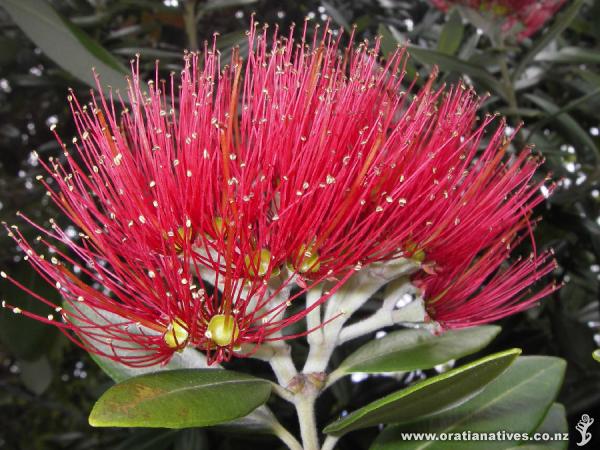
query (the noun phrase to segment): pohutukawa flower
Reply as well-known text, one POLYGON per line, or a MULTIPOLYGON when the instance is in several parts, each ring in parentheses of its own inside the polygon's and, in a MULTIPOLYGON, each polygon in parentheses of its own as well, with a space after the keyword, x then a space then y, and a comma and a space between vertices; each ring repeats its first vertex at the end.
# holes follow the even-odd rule
MULTIPOLYGON (((87 350, 130 366, 146 366, 168 361, 173 354, 189 345, 205 351, 210 362, 226 360, 233 356, 249 356, 241 350, 242 344, 259 344, 266 341, 283 339, 279 331, 304 317, 308 311, 303 309, 296 313, 284 317, 285 310, 304 290, 290 297, 284 295, 286 282, 273 287, 266 284, 261 279, 245 280, 237 273, 225 277, 215 271, 208 282, 196 275, 202 272, 199 258, 188 243, 180 252, 173 250, 169 255, 153 255, 149 248, 143 261, 136 258, 124 259, 107 249, 101 255, 88 247, 89 239, 85 234, 80 243, 75 242, 54 222, 51 231, 42 230, 47 236, 66 246, 77 259, 71 257, 41 235, 37 240, 49 250, 49 256, 36 252, 16 226, 9 227, 9 232, 26 254, 26 259, 41 276, 58 290, 64 299, 64 306, 57 306, 37 294, 4 272, 0 274, 51 308, 48 317, 38 316, 4 301, 1 306, 58 327, 73 341, 87 350), (70 267, 77 267, 78 276, 70 267)), ((335 290, 322 296, 323 302, 335 290)))
POLYGON ((510 238, 500 239, 484 253, 474 256, 455 266, 445 266, 436 274, 419 273, 413 282, 421 288, 428 316, 444 329, 466 327, 490 322, 524 310, 532 306, 540 299, 559 288, 556 284, 547 285, 533 295, 529 288, 543 276, 552 272, 556 265, 549 252, 539 256, 532 254, 528 257, 504 267, 513 243, 510 238))
POLYGON ((503 32, 515 34, 518 40, 522 40, 534 34, 548 22, 567 0, 430 0, 434 5, 441 10, 446 11, 453 5, 458 5, 470 8, 477 12, 485 15, 489 15, 495 20, 499 22, 503 32))
MULTIPOLYGON (((122 101, 119 108, 101 94, 85 106, 69 95, 79 134, 73 155, 64 146, 64 157, 44 165, 56 186, 46 185, 53 200, 81 231, 75 240, 54 223, 42 239, 54 255, 48 259, 36 252, 17 229, 9 229, 33 267, 62 293, 67 305, 59 310, 62 320, 36 318, 59 326, 86 349, 131 365, 148 365, 165 360, 188 345, 207 351, 212 362, 242 355, 239 346, 292 337, 282 332, 335 292, 353 272, 374 263, 407 258, 423 269, 416 277, 437 316, 443 303, 462 305, 476 293, 463 288, 464 282, 486 285, 471 305, 486 303, 485 313, 464 315, 461 324, 478 323, 512 313, 531 304, 518 295, 549 270, 544 255, 493 276, 508 254, 498 240, 514 240, 527 227, 531 211, 541 200, 540 183, 531 183, 540 161, 522 155, 505 162, 508 144, 501 121, 481 153, 480 147, 496 117, 475 118, 482 100, 467 86, 434 89, 435 72, 417 93, 413 84, 403 87, 406 50, 399 47, 382 66, 378 58, 379 43, 341 46, 341 39, 325 27, 308 45, 306 24, 300 43, 295 43, 293 27, 286 37, 265 27, 260 34, 253 22, 248 36, 249 54, 245 62, 235 50, 230 65, 221 71, 219 52, 206 44, 202 55, 185 54, 183 71, 166 82, 157 76, 143 87, 135 60, 126 103, 122 101), (287 307, 316 283, 327 282, 326 293, 309 308, 287 314, 287 307), (515 287, 498 297, 495 289, 507 276, 515 287), (81 267, 80 279, 73 273, 72 266, 81 267), (289 297, 293 282, 300 287, 289 297)), ((437 320, 453 322, 446 313, 437 320)))

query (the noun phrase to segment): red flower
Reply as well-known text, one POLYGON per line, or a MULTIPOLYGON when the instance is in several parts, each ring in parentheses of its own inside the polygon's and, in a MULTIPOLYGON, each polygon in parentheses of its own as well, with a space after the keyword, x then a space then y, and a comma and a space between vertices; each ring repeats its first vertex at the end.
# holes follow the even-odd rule
MULTIPOLYGON (((5 273, 0 274, 29 294, 53 308, 46 318, 3 302, 2 306, 13 311, 59 327, 71 340, 91 352, 113 359, 130 366, 145 366, 168 361, 174 352, 190 345, 205 351, 209 357, 209 362, 229 359, 232 355, 247 356, 253 349, 242 351, 241 344, 259 344, 266 341, 292 338, 297 336, 281 336, 281 330, 303 318, 309 311, 305 309, 285 317, 283 313, 292 302, 303 294, 303 289, 289 297, 289 279, 271 286, 258 278, 254 281, 243 280, 238 273, 222 276, 217 272, 208 272, 189 244, 180 251, 173 250, 169 255, 153 255, 149 250, 145 259, 132 258, 124 259, 107 248, 99 254, 89 248, 87 236, 77 243, 53 222, 52 230, 44 233, 70 250, 75 259, 41 236, 37 240, 49 250, 49 258, 35 251, 15 225, 10 228, 9 233, 25 253, 25 258, 42 277, 59 291, 64 300, 64 306, 56 306, 5 273), (200 272, 208 282, 199 277, 200 272)), ((335 286, 320 299, 324 301, 336 290, 335 286)), ((243 267, 238 257, 230 266, 243 267)))
MULTIPOLYGON (((339 49, 340 40, 327 28, 309 45, 305 44, 306 26, 299 46, 290 35, 257 33, 253 23, 249 36, 249 55, 245 64, 234 51, 230 66, 222 71, 216 46, 205 48, 202 56, 187 54, 179 78, 172 74, 169 86, 157 77, 143 89, 136 66, 130 82, 129 102, 118 115, 112 100, 101 96, 85 107, 69 96, 80 136, 74 153, 45 166, 57 187, 46 184, 53 200, 82 232, 76 240, 55 224, 45 234, 63 245, 43 241, 55 255, 49 260, 35 252, 18 230, 10 230, 35 269, 60 291, 69 306, 57 311, 64 321, 37 317, 57 325, 87 349, 130 365, 148 365, 165 360, 188 344, 205 350, 213 361, 243 354, 238 346, 285 338, 281 330, 306 316, 308 308, 286 316, 286 307, 314 284, 328 280, 327 292, 314 306, 325 301, 353 272, 370 264, 404 257, 423 264, 425 293, 438 292, 437 285, 461 286, 460 271, 492 274, 507 255, 497 242, 503 236, 514 236, 526 227, 532 208, 540 201, 539 184, 529 185, 538 163, 522 155, 504 163, 507 143, 501 123, 481 154, 480 145, 495 117, 475 118, 482 100, 462 85, 447 91, 433 88, 435 73, 418 93, 402 87, 406 50, 398 49, 382 68, 378 63, 379 43, 339 49), (293 281, 301 287, 288 299, 293 281)), ((463 322, 491 320, 530 304, 508 293, 485 301, 490 311, 463 322)), ((520 292, 548 271, 545 264, 520 265, 519 277, 512 277, 520 292)), ((451 301, 458 305, 473 294, 459 288, 451 301)), ((486 277, 478 276, 468 281, 482 284, 486 277)))
POLYGON ((547 22, 551 19, 558 10, 562 7, 566 0, 430 0, 434 5, 443 11, 447 11, 452 5, 459 5, 468 7, 482 13, 492 15, 501 23, 502 31, 507 32, 516 33, 518 41, 522 40, 534 34, 547 22))
POLYGON ((526 259, 518 259, 516 263, 506 264, 514 239, 507 237, 498 240, 480 255, 472 255, 461 264, 453 266, 442 266, 436 274, 420 272, 413 281, 421 289, 428 316, 444 329, 467 327, 487 323, 524 310, 532 306, 538 301, 558 288, 556 284, 547 285, 536 293, 529 291, 531 286, 553 270, 557 264, 551 257, 551 253, 547 252, 539 256, 532 254, 526 259))
MULTIPOLYGON (((507 136, 505 123, 503 121, 487 142, 484 150, 480 153, 466 165, 453 172, 461 176, 440 180, 446 201, 437 203, 430 213, 429 225, 439 224, 424 241, 416 243, 423 270, 414 275, 413 283, 420 287, 429 317, 445 328, 470 326, 492 321, 523 310, 533 305, 536 301, 557 289, 557 285, 550 285, 529 296, 530 287, 554 269, 556 265, 548 251, 540 255, 535 255, 535 243, 531 237, 534 253, 527 259, 507 266, 510 253, 528 232, 531 236, 530 218, 533 208, 543 201, 542 189, 550 193, 554 186, 546 187, 545 180, 535 181, 534 176, 542 161, 526 152, 506 160, 505 155, 510 140, 507 136)), ((473 150, 480 147, 481 133, 474 137, 473 150)))

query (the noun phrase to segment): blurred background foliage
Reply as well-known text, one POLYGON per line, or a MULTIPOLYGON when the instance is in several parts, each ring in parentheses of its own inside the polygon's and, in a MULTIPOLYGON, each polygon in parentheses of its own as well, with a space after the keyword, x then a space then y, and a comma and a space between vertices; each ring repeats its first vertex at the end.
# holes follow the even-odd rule
MULTIPOLYGON (((334 26, 350 30, 355 23, 358 38, 371 40, 381 34, 383 53, 393 50, 398 43, 408 45, 413 57, 407 71, 423 80, 436 64, 441 72, 438 83, 455 83, 461 78, 489 96, 483 110, 503 114, 514 129, 524 122, 513 144, 519 148, 530 142, 545 159, 544 169, 557 183, 557 190, 537 212, 543 220, 535 231, 539 247, 554 247, 559 265, 554 277, 567 285, 537 308, 503 321, 503 332, 489 351, 521 346, 527 354, 559 355, 568 361, 567 377, 559 401, 565 405, 572 427, 584 411, 600 421, 600 365, 590 358, 599 338, 600 213, 600 0, 571 0, 542 31, 523 42, 495 42, 456 11, 446 16, 424 0, 301 0, 120 1, 98 0, 0 0, 0 218, 13 224, 18 209, 42 224, 58 214, 35 179, 42 171, 34 150, 44 159, 59 154, 59 147, 47 128, 57 123, 66 142, 74 134, 66 99, 70 87, 85 101, 94 82, 90 67, 95 66, 105 83, 117 88, 124 86, 123 76, 131 58, 139 52, 142 72, 149 76, 159 58, 161 74, 180 69, 182 49, 195 49, 218 32, 224 62, 232 45, 244 46, 244 34, 253 11, 259 22, 279 23, 284 29, 309 17, 315 24, 331 19, 334 26)), ((94 401, 111 383, 89 357, 52 328, 0 310, 0 449, 195 449, 284 448, 273 437, 207 430, 117 430, 93 429, 87 425, 87 415, 94 401)), ((319 419, 324 423, 346 409, 353 409, 424 373, 412 373, 398 379, 378 377, 342 381, 324 396, 319 408, 319 419)), ((51 289, 35 277, 4 233, 0 240, 0 264, 34 290, 55 299, 51 289)), ((1 296, 32 310, 39 306, 35 300, 3 282, 1 296)), ((374 436, 367 430, 340 441, 340 449, 366 449, 374 436)), ((292 412, 284 403, 273 405, 288 428, 297 430, 292 412)), ((257 361, 242 361, 245 369, 267 377, 267 368, 257 361)), ((300 357, 306 349, 302 340, 295 342, 295 354, 300 357)), ((358 341, 343 348, 339 357, 359 345, 358 341)), ((28 235, 36 231, 22 227, 28 235)))

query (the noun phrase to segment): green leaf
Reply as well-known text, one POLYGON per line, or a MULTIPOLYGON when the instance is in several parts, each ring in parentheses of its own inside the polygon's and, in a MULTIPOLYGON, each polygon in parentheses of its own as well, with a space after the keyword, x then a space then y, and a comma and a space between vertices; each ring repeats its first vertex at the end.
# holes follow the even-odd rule
POLYGON ((351 30, 351 26, 342 13, 342 12, 329 2, 325 1, 320 1, 321 5, 325 8, 326 12, 330 15, 334 22, 342 26, 345 30, 349 31, 351 30))
POLYGON ((271 391, 270 382, 244 374, 220 369, 183 369, 143 375, 131 378, 108 389, 95 404, 89 417, 89 423, 93 426, 120 426, 124 427, 177 428, 203 427, 224 423, 247 415, 267 401, 271 391))
POLYGON ((599 362, 600 362, 600 349, 596 349, 592 354, 593 359, 599 362))
POLYGON ((165 365, 158 364, 154 366, 142 367, 130 367, 122 364, 109 358, 90 353, 91 357, 106 374, 117 383, 139 375, 161 371, 183 369, 193 369, 208 368, 205 356, 197 350, 188 347, 181 352, 175 353, 169 362, 165 365))
POLYGON ((260 434, 276 434, 278 423, 277 419, 270 409, 266 406, 263 405, 254 410, 253 412, 241 418, 228 422, 219 425, 219 428, 227 432, 231 431, 240 434, 247 433, 255 435, 260 434))
POLYGON ((600 75, 599 75, 593 71, 580 68, 581 67, 570 67, 570 70, 574 73, 580 76, 583 80, 592 85, 595 85, 595 87, 600 87, 600 75))
MULTIPOLYGON (((475 79, 488 89, 506 99, 505 90, 501 83, 490 73, 482 66, 471 63, 441 52, 403 43, 400 43, 406 46, 411 56, 423 64, 435 65, 444 71, 450 72, 454 72, 460 75, 467 75, 475 79)), ((390 51, 396 46, 398 42, 393 34, 387 26, 380 25, 378 31, 382 38, 382 51, 385 53, 390 51)))
MULTIPOLYGON (((555 438, 560 438, 564 435, 568 435, 568 426, 565 409, 563 405, 558 403, 554 403, 539 426, 534 432, 543 434, 547 433, 555 440, 547 441, 545 446, 548 448, 562 450, 567 450, 568 446, 568 440, 560 440, 555 438)), ((523 447, 517 447, 520 449, 523 447)))
POLYGON ((533 108, 517 108, 503 107, 496 110, 503 116, 515 116, 531 118, 536 118, 545 117, 545 114, 537 109, 533 108))
POLYGON ((488 12, 479 10, 465 5, 456 4, 454 7, 472 26, 479 30, 477 34, 481 34, 487 36, 490 40, 494 47, 498 47, 501 39, 502 30, 498 21, 493 19, 492 15, 488 12))
POLYGON ((487 384, 503 372, 517 357, 521 353, 521 349, 513 349, 488 356, 471 363, 417 383, 403 390, 398 391, 375 401, 326 427, 323 432, 339 436, 354 430, 377 425, 381 423, 401 423, 442 411, 463 402, 477 393, 487 384))
POLYGON ((103 83, 118 88, 126 88, 124 76, 127 71, 122 64, 105 49, 81 30, 58 14, 45 0, 0 0, 0 4, 9 14, 13 20, 25 33, 47 56, 72 75, 91 86, 96 87, 92 71, 93 66, 101 76, 103 83))
POLYGON ((223 9, 225 8, 240 7, 251 4, 255 3, 259 0, 210 0, 199 5, 197 14, 200 15, 206 12, 223 9))
POLYGON ((139 54, 146 58, 151 58, 175 60, 180 61, 182 57, 182 53, 178 51, 165 50, 148 47, 120 47, 113 49, 113 53, 118 55, 122 55, 128 58, 134 57, 134 55, 139 54))
POLYGON ((454 9, 451 13, 447 15, 447 21, 441 31, 438 42, 437 49, 439 52, 450 55, 454 55, 458 50, 462 41, 464 31, 464 27, 462 22, 462 18, 458 10, 454 9))
POLYGON ((418 369, 429 369, 439 364, 471 354, 485 347, 497 336, 501 329, 497 326, 482 326, 449 331, 437 336, 426 330, 418 329, 409 329, 393 332, 380 339, 372 340, 345 359, 336 371, 341 371, 347 373, 359 372, 374 373, 402 371, 408 371, 418 369))
POLYGON ((585 147, 593 151, 592 156, 594 158, 598 158, 598 150, 594 142, 590 136, 575 119, 565 112, 561 112, 561 108, 549 100, 538 95, 532 94, 524 94, 525 97, 546 112, 553 115, 553 119, 564 131, 570 135, 573 140, 576 140, 579 146, 585 147))
POLYGON ((586 48, 569 46, 570 47, 564 47, 557 51, 545 52, 539 54, 535 59, 537 61, 544 61, 575 64, 600 64, 600 51, 586 48))
POLYGON ((463 75, 468 75, 475 79, 494 93, 505 98, 506 96, 504 88, 499 81, 498 81, 483 67, 469 62, 463 61, 456 57, 435 51, 411 45, 407 45, 409 53, 417 60, 424 64, 429 64, 438 66, 442 71, 454 72, 463 75))
POLYGON ((520 62, 512 76, 513 80, 517 80, 520 76, 534 59, 543 49, 547 47, 549 43, 560 35, 569 25, 577 15, 581 7, 585 0, 575 0, 572 4, 567 7, 558 17, 552 26, 543 34, 537 39, 527 53, 522 57, 520 62))
MULTIPOLYGON (((482 433, 495 433, 500 430, 516 433, 530 433, 536 430, 546 415, 562 383, 566 363, 560 358, 533 356, 520 358, 500 376, 486 386, 481 393, 459 406, 431 417, 418 419, 413 422, 387 428, 378 437, 370 450, 417 450, 457 449, 456 441, 428 441, 402 440, 402 433, 410 432, 423 433, 462 433, 468 431, 482 433)), ((516 441, 490 441, 485 444, 485 450, 507 449, 516 446, 516 441)), ((460 450, 481 450, 481 441, 460 441, 460 450)))
MULTIPOLYGON (((208 369, 215 370, 219 369, 219 365, 208 366, 205 355, 195 349, 188 347, 181 352, 175 353, 167 364, 161 364, 145 367, 130 367, 109 358, 90 353, 90 357, 98 364, 100 368, 116 382, 121 382, 136 376, 152 373, 181 369, 208 369)), ((270 410, 266 407, 260 407, 245 417, 227 423, 223 426, 240 431, 251 431, 257 433, 272 433, 276 421, 270 410)), ((122 320, 119 316, 105 311, 100 315, 83 303, 77 305, 78 313, 84 315, 96 323, 108 325, 118 323, 122 320)), ((121 346, 120 354, 125 355, 142 357, 148 354, 147 350, 131 341, 126 349, 121 346)), ((111 352, 111 346, 103 344, 102 336, 98 335, 99 339, 96 344, 100 351, 111 352)), ((146 334, 154 332, 140 325, 137 332, 146 334)), ((66 303, 62 306, 67 309, 74 307, 66 303)))

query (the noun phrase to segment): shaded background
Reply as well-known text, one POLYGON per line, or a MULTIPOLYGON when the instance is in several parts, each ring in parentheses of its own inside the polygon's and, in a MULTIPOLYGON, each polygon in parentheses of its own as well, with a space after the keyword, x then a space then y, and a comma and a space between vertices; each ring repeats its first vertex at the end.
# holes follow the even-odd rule
MULTIPOLYGON (((354 22, 360 39, 384 35, 383 51, 393 49, 397 41, 412 43, 413 60, 408 72, 428 74, 434 62, 441 67, 439 82, 454 83, 460 76, 490 96, 484 109, 504 114, 514 127, 523 119, 526 123, 516 138, 517 146, 529 141, 547 159, 542 172, 551 172, 559 187, 555 193, 537 212, 543 219, 536 231, 539 247, 554 247, 559 265, 554 278, 568 284, 539 307, 503 321, 503 334, 485 352, 521 346, 526 354, 558 355, 568 361, 567 375, 559 400, 567 409, 572 429, 584 411, 600 422, 600 365, 591 359, 600 325, 598 290, 600 267, 600 71, 600 0, 574 1, 542 31, 520 45, 509 43, 501 49, 471 24, 464 23, 456 13, 447 17, 422 0, 344 0, 312 1, 232 0, 210 1, 72 0, 68 1, 0 0, 0 219, 14 224, 19 209, 42 224, 57 213, 34 178, 42 172, 33 150, 45 159, 60 152, 48 128, 59 123, 61 135, 67 143, 74 132, 66 102, 68 87, 76 90, 83 101, 88 98, 92 64, 98 68, 103 80, 118 87, 131 57, 140 52, 143 73, 150 74, 158 57, 164 75, 181 67, 181 49, 195 47, 219 32, 224 61, 230 45, 241 44, 253 10, 259 22, 279 23, 285 30, 293 21, 300 25, 306 16, 319 23, 330 17, 335 27, 349 28, 354 22), (68 36, 75 36, 81 46, 73 49, 68 36)), ((238 436, 213 430, 98 430, 87 426, 87 416, 94 400, 112 383, 85 354, 51 328, 1 310, 0 315, 0 449, 220 449, 284 448, 276 439, 268 436, 238 436)), ((325 424, 345 409, 352 410, 408 381, 374 377, 337 383, 321 400, 318 412, 320 423, 325 424)), ((54 292, 36 278, 5 234, 0 237, 0 264, 28 286, 52 298, 54 292)), ((339 449, 367 449, 375 434, 366 429, 341 440, 339 449)), ((3 282, 0 286, 1 297, 34 310, 37 302, 3 282)), ((294 412, 283 403, 272 405, 286 426, 296 431, 294 412)), ((266 367, 259 362, 243 361, 245 369, 268 377, 266 367)), ((306 349, 302 340, 294 342, 294 354, 301 358, 306 349)), ((360 344, 356 342, 343 348, 340 357, 360 344)))

